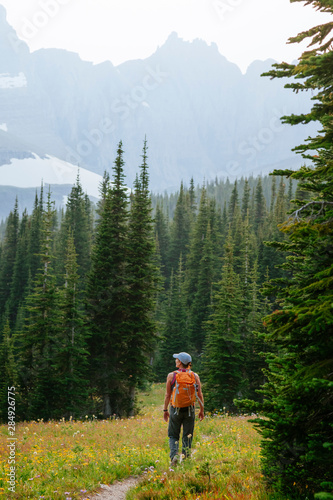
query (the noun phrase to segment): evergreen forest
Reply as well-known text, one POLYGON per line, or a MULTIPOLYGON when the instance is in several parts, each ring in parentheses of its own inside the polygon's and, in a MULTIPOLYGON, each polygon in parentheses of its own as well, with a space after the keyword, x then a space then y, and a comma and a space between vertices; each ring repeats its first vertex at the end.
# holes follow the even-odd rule
MULTIPOLYGON (((18 214, 17 202, 1 227, 0 272, 0 330, 1 334, 0 415, 4 422, 7 416, 7 388, 15 385, 17 418, 23 420, 80 417, 87 414, 105 418, 134 415, 137 410, 136 392, 154 382, 163 382, 175 366, 172 354, 182 351, 191 352, 194 370, 201 375, 206 411, 250 414, 262 438, 262 470, 269 484, 287 496, 296 488, 300 498, 332 499, 333 482, 333 353, 332 342, 333 308, 333 254, 332 235, 333 213, 333 81, 332 22, 312 28, 289 40, 292 44, 308 39, 309 47, 295 64, 275 64, 265 78, 287 78, 286 92, 312 91, 314 104, 307 114, 286 116, 281 119, 292 126, 317 120, 321 128, 317 135, 294 148, 308 161, 296 171, 286 169, 273 172, 271 176, 208 181, 185 179, 175 194, 150 193, 148 144, 144 141, 141 161, 133 188, 126 185, 123 144, 119 143, 111 175, 105 171, 98 205, 94 206, 82 189, 79 176, 68 198, 66 209, 56 210, 50 193, 41 188, 36 195, 33 212, 18 214)), ((308 4, 324 12, 333 13, 332 1, 306 0, 308 4)))

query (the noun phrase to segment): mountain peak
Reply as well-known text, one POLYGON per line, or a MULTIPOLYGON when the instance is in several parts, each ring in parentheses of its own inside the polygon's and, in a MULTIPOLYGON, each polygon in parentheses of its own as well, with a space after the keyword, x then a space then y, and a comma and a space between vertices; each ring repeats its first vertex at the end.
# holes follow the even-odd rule
POLYGON ((0 23, 2 24, 3 22, 7 22, 7 13, 5 8, 3 7, 5 6, 0 5, 0 23))
POLYGON ((16 33, 12 26, 8 22, 6 9, 0 4, 0 67, 2 71, 10 72, 20 68, 22 63, 16 64, 18 59, 25 58, 29 53, 28 45, 23 41, 18 38, 16 33))
POLYGON ((163 46, 168 46, 179 47, 180 45, 190 47, 194 47, 198 48, 200 46, 203 48, 210 48, 214 50, 216 52, 218 52, 218 48, 216 44, 216 43, 213 42, 209 44, 204 40, 200 38, 196 38, 191 41, 187 40, 185 40, 181 37, 179 36, 177 32, 173 31, 174 32, 171 32, 163 46))

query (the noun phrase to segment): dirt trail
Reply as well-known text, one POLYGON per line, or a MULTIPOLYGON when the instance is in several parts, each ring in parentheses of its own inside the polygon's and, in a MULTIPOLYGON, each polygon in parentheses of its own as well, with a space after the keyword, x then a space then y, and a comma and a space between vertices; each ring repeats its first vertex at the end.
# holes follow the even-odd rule
MULTIPOLYGON (((125 500, 127 491, 131 488, 137 485, 140 480, 140 477, 130 477, 121 481, 117 481, 110 485, 101 485, 101 492, 97 493, 92 496, 86 496, 91 500, 125 500)), ((209 436, 203 435, 201 437, 203 441, 209 440, 209 436)), ((192 456, 198 451, 196 447, 192 451, 192 456)))
POLYGON ((101 485, 101 489, 99 493, 97 493, 92 496, 86 496, 91 500, 125 500, 127 491, 138 483, 140 479, 139 477, 130 477, 122 481, 117 481, 110 485, 101 485))

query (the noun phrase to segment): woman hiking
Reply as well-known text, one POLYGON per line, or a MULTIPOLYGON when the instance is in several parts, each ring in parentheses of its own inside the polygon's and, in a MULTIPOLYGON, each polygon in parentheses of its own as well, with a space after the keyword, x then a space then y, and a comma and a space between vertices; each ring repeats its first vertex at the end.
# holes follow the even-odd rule
POLYGON ((179 460, 178 450, 181 427, 183 427, 182 448, 182 454, 185 459, 189 456, 194 431, 195 417, 195 402, 197 399, 200 407, 199 415, 199 419, 203 421, 204 415, 204 403, 200 379, 198 375, 191 370, 192 357, 185 352, 173 355, 177 370, 168 374, 166 384, 166 392, 163 411, 165 423, 169 421, 168 432, 171 464, 176 465, 179 460), (170 412, 168 408, 170 401, 170 412))

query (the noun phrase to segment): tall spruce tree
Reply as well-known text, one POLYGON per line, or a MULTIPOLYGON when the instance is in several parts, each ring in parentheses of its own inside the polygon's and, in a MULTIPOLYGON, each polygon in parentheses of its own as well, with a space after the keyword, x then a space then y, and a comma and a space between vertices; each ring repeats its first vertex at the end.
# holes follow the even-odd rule
POLYGON ((41 250, 42 228, 43 210, 44 212, 43 202, 44 204, 43 195, 43 186, 41 186, 40 197, 36 191, 34 206, 30 221, 29 241, 28 246, 28 254, 29 262, 30 276, 33 281, 41 265, 41 260, 40 256, 41 250))
POLYGON ((22 418, 19 395, 20 390, 18 380, 19 382, 17 363, 16 364, 15 353, 14 338, 10 328, 8 316, 4 323, 3 334, 0 344, 0 364, 1 368, 0 377, 0 421, 4 422, 8 422, 8 388, 15 387, 16 397, 16 418, 22 418))
POLYGON ((157 238, 159 247, 159 251, 161 262, 161 271, 164 277, 169 276, 169 264, 168 260, 169 244, 169 230, 166 218, 163 212, 163 209, 158 202, 156 207, 155 218, 155 235, 157 238))
POLYGON ((239 208, 238 189, 237 184, 237 180, 235 180, 234 186, 232 192, 229 202, 228 209, 229 207, 229 223, 232 223, 239 208))
POLYGON ((10 322, 13 327, 15 325, 18 309, 27 291, 27 288, 30 276, 29 261, 29 255, 27 251, 29 240, 29 219, 26 209, 23 213, 19 228, 17 244, 17 250, 14 263, 13 274, 8 305, 10 316, 10 322))
POLYGON ((100 410, 106 418, 113 414, 123 414, 126 392, 126 382, 123 375, 122 366, 125 362, 126 341, 128 312, 127 302, 128 270, 127 260, 128 250, 127 228, 128 216, 128 199, 127 188, 124 183, 124 166, 122 141, 118 146, 116 159, 113 168, 113 182, 111 188, 106 182, 105 187, 105 197, 99 209, 99 218, 97 222, 95 243, 92 253, 92 268, 88 278, 87 293, 87 305, 90 334, 88 345, 90 355, 89 362, 89 370, 93 394, 103 401, 100 410))
POLYGON ((167 293, 167 299, 164 305, 162 328, 160 343, 155 363, 155 373, 158 381, 165 381, 167 374, 175 369, 173 354, 184 351, 190 350, 190 343, 187 320, 187 310, 184 289, 184 271, 181 255, 176 273, 172 272, 170 282, 170 286, 167 293))
POLYGON ((4 241, 3 243, 2 250, 0 270, 0 325, 3 325, 3 320, 6 309, 6 305, 11 292, 14 270, 17 249, 19 230, 19 223, 18 202, 16 198, 14 210, 10 212, 7 222, 4 241))
POLYGON ((154 245, 152 212, 149 188, 149 180, 147 158, 147 143, 145 139, 143 150, 140 174, 135 183, 129 219, 127 253, 127 319, 125 339, 126 348, 123 354, 126 361, 123 366, 124 377, 127 381, 129 393, 129 411, 132 415, 134 408, 135 389, 149 379, 150 371, 150 363, 156 342, 156 327, 154 319, 155 299, 156 295, 158 272, 154 262, 155 249, 154 245))
POLYGON ((78 285, 81 290, 85 287, 85 279, 90 269, 91 261, 92 229, 90 207, 91 204, 89 198, 86 197, 83 191, 78 173, 76 183, 72 188, 67 201, 66 210, 57 239, 57 273, 60 279, 65 272, 65 267, 64 256, 66 252, 67 239, 68 231, 72 231, 77 259, 80 278, 78 285))
MULTIPOLYGON (((279 349, 268 356, 269 369, 267 373, 268 381, 263 389, 264 401, 262 406, 256 407, 267 417, 257 421, 263 440, 263 470, 267 480, 286 495, 299 498, 331 499, 333 464, 332 458, 333 438, 332 418, 333 412, 333 363, 332 267, 333 175, 333 125, 332 121, 333 107, 332 90, 333 86, 332 67, 333 62, 332 41, 333 22, 317 26, 290 39, 292 43, 308 39, 310 48, 303 53, 296 64, 275 64, 273 69, 267 74, 271 77, 293 77, 293 81, 285 86, 297 91, 313 89, 315 103, 308 114, 283 117, 285 122, 293 124, 320 120, 322 127, 321 132, 295 149, 314 162, 312 167, 302 167, 299 171, 283 170, 274 173, 301 181, 303 191, 309 194, 309 201, 298 200, 294 211, 281 230, 290 237, 285 241, 273 244, 281 250, 290 253, 284 265, 285 270, 291 274, 289 280, 274 280, 268 289, 277 295, 281 307, 266 319, 268 331, 266 341, 273 343, 279 349)), ((324 12, 333 13, 332 1, 308 0, 304 3, 324 12)))
POLYGON ((262 228, 266 217, 266 203, 265 198, 263 193, 262 180, 259 176, 255 192, 255 203, 254 222, 255 229, 262 228))
POLYGON ((226 407, 229 411, 234 409, 234 399, 242 396, 242 383, 244 376, 242 369, 244 358, 242 341, 240 335, 240 320, 239 311, 242 301, 238 277, 234 272, 233 261, 233 246, 230 232, 226 245, 221 281, 217 285, 217 290, 213 298, 212 312, 207 322, 207 339, 204 351, 204 365, 203 380, 205 384, 205 394, 206 406, 210 409, 226 407))
POLYGON ((181 182, 180 190, 176 206, 174 217, 171 225, 170 232, 169 261, 169 271, 177 268, 180 256, 182 254, 183 261, 186 262, 188 251, 190 232, 191 211, 189 210, 188 201, 183 184, 183 182, 181 182))
POLYGON ((205 240, 208 224, 210 216, 209 203, 205 186, 203 186, 201 193, 199 211, 191 233, 189 253, 186 265, 187 270, 185 284, 186 288, 187 300, 189 307, 193 302, 194 297, 197 291, 197 273, 202 256, 204 240, 205 240))
POLYGON ((245 219, 245 217, 247 217, 250 207, 250 198, 251 188, 250 188, 248 179, 246 178, 245 180, 242 201, 241 211, 243 219, 245 219))
POLYGON ((213 284, 216 274, 216 262, 211 233, 210 222, 208 222, 207 232, 204 241, 201 260, 198 268, 197 281, 197 287, 190 310, 190 320, 189 328, 191 337, 191 341, 197 354, 201 355, 205 341, 206 333, 205 325, 211 312, 210 308, 212 303, 212 290, 213 284))
POLYGON ((60 326, 57 341, 57 349, 54 360, 54 364, 57 380, 57 388, 58 394, 57 403, 59 414, 68 418, 71 416, 80 416, 87 410, 88 390, 87 368, 88 362, 87 337, 87 327, 82 308, 82 302, 80 299, 78 285, 79 278, 77 260, 73 234, 69 231, 67 242, 65 261, 65 269, 64 284, 62 288, 59 292, 59 317, 60 326))
POLYGON ((57 347, 57 340, 59 329, 58 301, 52 264, 53 258, 52 251, 54 232, 54 210, 49 191, 46 207, 43 216, 41 250, 41 267, 36 276, 32 292, 27 298, 27 305, 28 315, 26 324, 20 337, 19 348, 19 361, 22 390, 22 405, 24 409, 24 417, 28 419, 45 418, 51 418, 56 415, 55 410, 57 406, 57 380, 54 368, 54 360, 57 347))

